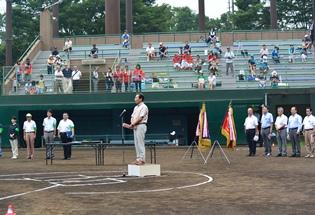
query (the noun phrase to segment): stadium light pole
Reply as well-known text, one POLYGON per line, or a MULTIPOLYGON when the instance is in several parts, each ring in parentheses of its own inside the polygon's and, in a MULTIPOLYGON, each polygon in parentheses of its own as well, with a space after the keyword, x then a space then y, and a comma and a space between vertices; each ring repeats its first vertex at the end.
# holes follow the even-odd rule
POLYGON ((12 16, 12 0, 6 0, 6 40, 6 56, 5 65, 7 66, 11 66, 13 65, 12 52, 13 34, 12 16))
POLYGON ((270 0, 270 13, 271 23, 271 27, 272 29, 276 29, 278 28, 277 23, 278 20, 277 15, 277 0, 270 0))
POLYGON ((205 31, 205 1, 203 0, 199 0, 199 16, 198 14, 199 18, 199 30, 201 31, 205 31))
POLYGON ((130 33, 134 32, 133 31, 133 0, 126 0, 126 30, 130 33))
POLYGON ((105 0, 105 34, 120 34, 120 1, 118 0, 105 0))
POLYGON ((55 19, 53 25, 53 37, 57 37, 59 34, 59 3, 60 5, 59 0, 54 0, 54 3, 58 3, 56 4, 52 7, 52 13, 54 18, 55 16, 55 19))

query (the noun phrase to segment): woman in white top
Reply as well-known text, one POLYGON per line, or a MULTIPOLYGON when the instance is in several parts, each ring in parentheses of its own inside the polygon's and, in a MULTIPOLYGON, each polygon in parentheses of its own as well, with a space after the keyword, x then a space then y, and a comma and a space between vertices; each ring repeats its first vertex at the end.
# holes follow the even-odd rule
POLYGON ((32 120, 32 116, 29 112, 26 116, 26 120, 23 125, 23 136, 26 143, 27 149, 27 159, 34 159, 34 144, 36 136, 36 132, 37 130, 36 123, 32 120))
POLYGON ((212 74, 211 72, 208 78, 208 87, 211 91, 212 90, 215 88, 216 84, 216 76, 214 71, 212 74))

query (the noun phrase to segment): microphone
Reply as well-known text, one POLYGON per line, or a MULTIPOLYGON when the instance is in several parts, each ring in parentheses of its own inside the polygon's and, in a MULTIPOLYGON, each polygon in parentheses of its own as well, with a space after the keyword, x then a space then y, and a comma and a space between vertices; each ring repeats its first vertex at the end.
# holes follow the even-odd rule
POLYGON ((125 109, 121 112, 120 117, 121 117, 126 113, 126 109, 125 109))

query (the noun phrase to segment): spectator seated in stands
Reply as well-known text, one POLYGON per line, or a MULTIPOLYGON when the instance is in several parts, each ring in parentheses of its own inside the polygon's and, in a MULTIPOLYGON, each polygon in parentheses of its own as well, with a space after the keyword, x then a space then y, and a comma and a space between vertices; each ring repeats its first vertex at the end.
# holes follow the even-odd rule
POLYGON ((31 81, 32 71, 32 66, 31 62, 29 58, 27 58, 25 63, 24 72, 24 81, 29 82, 31 81))
POLYGON ((55 57, 58 55, 59 55, 59 51, 58 51, 57 47, 53 47, 55 48, 53 49, 51 54, 55 57))
POLYGON ((54 66, 63 66, 64 64, 64 62, 62 58, 61 58, 58 54, 55 58, 54 66))
POLYGON ((45 85, 44 76, 42 75, 40 75, 40 79, 36 84, 36 90, 37 94, 43 94, 45 91, 45 87, 46 89, 45 85))
POLYGON ((203 59, 201 59, 200 55, 197 55, 195 59, 193 61, 193 68, 197 74, 198 73, 202 70, 202 66, 204 62, 203 59))
POLYGON ((160 82, 159 78, 158 78, 156 73, 152 73, 152 87, 153 89, 157 89, 161 87, 160 86, 159 82, 160 82))
POLYGON ((183 46, 183 51, 184 53, 188 53, 191 54, 191 48, 188 41, 186 41, 184 48, 183 46))
POLYGON ((278 64, 280 63, 280 58, 279 47, 275 46, 272 52, 272 58, 275 63, 278 64))
POLYGON ((90 53, 89 56, 93 58, 98 58, 98 47, 97 49, 96 44, 93 44, 93 46, 91 50, 90 49, 90 53))
POLYGON ((164 60, 162 59, 167 58, 167 53, 168 53, 167 49, 169 49, 165 46, 164 46, 162 42, 159 44, 159 54, 160 60, 164 60))
POLYGON ((124 48, 128 48, 130 43, 130 36, 127 31, 128 30, 125 30, 123 35, 121 36, 123 43, 122 41, 122 45, 124 48))
POLYGON ((252 75, 256 75, 256 61, 254 57, 254 55, 251 55, 250 59, 248 61, 248 65, 250 74, 252 75))
POLYGON ((263 58, 263 56, 267 56, 268 58, 269 53, 268 49, 266 45, 263 45, 260 51, 260 57, 263 58))
POLYGON ((210 67, 218 64, 218 58, 216 54, 214 54, 211 50, 208 55, 208 65, 209 63, 208 69, 210 69, 210 67))
POLYGON ((294 58, 295 51, 295 48, 293 44, 291 44, 289 50, 288 49, 289 57, 289 63, 294 63, 295 56, 294 58))
POLYGON ((278 72, 274 71, 271 73, 270 82, 271 80, 271 87, 278 87, 278 85, 280 82, 280 78, 277 73, 278 72))
POLYGON ((208 45, 215 44, 216 44, 217 40, 216 31, 215 29, 211 29, 209 32, 208 37, 206 41, 206 42, 208 45))
POLYGON ((186 70, 192 70, 193 66, 193 62, 192 55, 187 53, 186 53, 182 55, 181 68, 181 69, 186 70))
POLYGON ((306 48, 303 48, 301 52, 301 58, 302 62, 307 62, 308 55, 307 50, 306 48))
POLYGON ((55 59, 53 55, 50 55, 47 61, 47 73, 48 75, 53 74, 54 67, 55 61, 55 59))
POLYGON ((304 44, 303 48, 310 49, 311 49, 312 45, 312 41, 309 35, 307 33, 304 37, 304 44))
POLYGON ((200 72, 197 79, 198 87, 198 89, 204 89, 205 87, 205 78, 203 74, 203 72, 200 72))
POLYGON ((216 76, 215 72, 210 72, 210 74, 208 78, 208 86, 209 90, 213 90, 216 86, 216 76))
POLYGON ((248 57, 248 51, 244 49, 242 49, 241 52, 242 57, 245 57, 243 58, 248 57))
POLYGON ((69 53, 70 52, 72 51, 72 47, 73 43, 71 39, 69 37, 65 42, 64 47, 63 51, 64 49, 64 51, 69 53))
POLYGON ((196 42, 201 43, 202 43, 206 42, 205 38, 203 37, 205 36, 200 36, 199 40, 196 42))
POLYGON ((147 61, 153 60, 154 59, 156 55, 155 53, 155 49, 152 45, 152 43, 148 43, 148 45, 146 49, 147 61))
POLYGON ((269 69, 268 60, 267 56, 263 56, 262 60, 261 61, 259 66, 260 74, 261 75, 266 75, 268 73, 269 69))
POLYGON ((37 92, 36 85, 35 81, 30 81, 26 83, 25 86, 25 94, 30 95, 35 95, 37 92))
POLYGON ((181 62, 182 60, 181 55, 177 54, 175 54, 172 60, 173 62, 173 66, 176 70, 180 70, 181 68, 181 62))

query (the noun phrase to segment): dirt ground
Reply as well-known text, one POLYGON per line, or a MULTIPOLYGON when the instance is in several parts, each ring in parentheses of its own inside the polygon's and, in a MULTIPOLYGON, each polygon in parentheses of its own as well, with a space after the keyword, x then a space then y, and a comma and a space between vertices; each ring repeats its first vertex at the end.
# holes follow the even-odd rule
MULTIPOLYGON (((20 150, 20 160, 9 160, 10 152, 5 152, 4 157, 0 159, 0 214, 5 214, 8 204, 12 202, 18 215, 85 215, 124 214, 229 214, 237 215, 267 214, 315 214, 315 159, 297 158, 280 158, 272 157, 267 159, 262 156, 263 149, 258 149, 258 157, 246 157, 248 149, 244 148, 227 152, 231 160, 231 165, 227 164, 217 152, 207 165, 202 165, 200 160, 196 159, 180 161, 186 149, 163 149, 157 151, 157 161, 161 164, 162 176, 144 178, 122 177, 127 168, 127 164, 122 164, 122 149, 113 149, 106 151, 105 166, 95 167, 94 152, 91 150, 73 149, 73 160, 65 161, 61 160, 62 156, 60 149, 56 152, 56 159, 53 166, 45 166, 44 151, 38 149, 35 160, 31 161, 25 159, 25 150, 20 150), (207 176, 211 176, 214 181, 207 183, 207 176), (24 194, 16 197, 8 198, 17 194, 24 194)), ((132 161, 134 154, 134 150, 125 150, 126 161, 132 161)))

